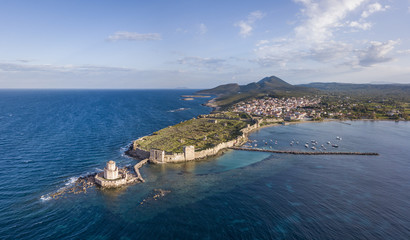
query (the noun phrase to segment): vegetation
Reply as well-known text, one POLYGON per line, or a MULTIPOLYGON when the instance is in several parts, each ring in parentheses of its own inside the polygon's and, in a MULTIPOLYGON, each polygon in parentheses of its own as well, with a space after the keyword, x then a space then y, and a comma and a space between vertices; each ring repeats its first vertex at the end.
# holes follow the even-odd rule
POLYGON ((315 89, 302 86, 295 86, 290 84, 275 76, 271 76, 263 79, 258 82, 251 83, 246 85, 230 84, 222 85, 212 89, 199 91, 198 94, 206 94, 219 95, 216 99, 215 104, 219 106, 223 110, 227 109, 234 104, 239 102, 248 100, 252 98, 262 98, 267 96, 279 98, 284 97, 295 97, 309 95, 314 95, 319 93, 319 91, 315 89))
POLYGON ((262 79, 258 82, 245 85, 232 84, 222 85, 212 89, 199 91, 201 94, 205 93, 218 95, 214 103, 222 110, 227 110, 237 103, 243 101, 268 97, 283 98, 310 96, 320 97, 322 99, 321 104, 315 107, 322 115, 317 119, 324 118, 355 119, 375 119, 410 120, 410 84, 357 84, 335 83, 313 83, 294 86, 274 76, 262 79))
MULTIPOLYGON (((319 97, 321 101, 316 105, 307 107, 310 109, 299 109, 299 111, 311 112, 314 119, 319 120, 323 118, 356 119, 390 119, 397 120, 401 119, 410 120, 410 85, 381 85, 357 84, 319 83, 308 84, 301 86, 293 86, 276 77, 271 76, 255 83, 242 86, 237 84, 222 85, 213 89, 200 91, 199 94, 213 94, 218 95, 215 102, 222 110, 228 109, 236 103, 250 99, 270 97, 283 98, 307 96, 319 97)), ((245 113, 239 112, 225 112, 214 112, 208 115, 201 115, 196 119, 192 119, 163 129, 136 141, 138 147, 148 151, 153 148, 163 150, 167 152, 181 153, 184 146, 193 145, 197 151, 213 147, 220 143, 235 139, 242 134, 240 130, 253 123, 252 117, 245 113)))
POLYGON ((240 130, 247 126, 247 122, 239 120, 220 119, 200 118, 198 119, 193 119, 165 128, 153 133, 153 134, 142 139, 137 140, 137 146, 142 149, 148 151, 153 148, 163 150, 167 152, 171 152, 178 153, 182 152, 183 146, 194 145, 196 150, 201 150, 216 146, 217 144, 235 139, 242 134, 240 130))
POLYGON ((248 114, 243 112, 236 112, 228 111, 230 112, 222 111, 224 112, 216 111, 211 114, 205 115, 200 115, 197 117, 202 118, 207 118, 220 119, 235 120, 239 120, 252 121, 252 117, 248 114))
POLYGON ((327 113, 321 117, 330 118, 364 119, 387 120, 410 120, 410 103, 404 102, 402 97, 398 96, 390 97, 382 97, 367 95, 359 95, 351 94, 349 95, 329 95, 322 97, 322 101, 320 107, 322 111, 327 113), (338 113, 338 115, 330 115, 330 113, 338 113))

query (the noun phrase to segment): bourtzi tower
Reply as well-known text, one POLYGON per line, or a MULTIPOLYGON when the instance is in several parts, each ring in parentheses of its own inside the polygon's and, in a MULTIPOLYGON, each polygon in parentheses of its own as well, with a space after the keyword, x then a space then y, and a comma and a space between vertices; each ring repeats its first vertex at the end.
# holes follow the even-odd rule
POLYGON ((118 167, 117 167, 115 162, 111 160, 109 161, 108 161, 105 168, 104 169, 104 178, 109 180, 113 180, 118 178, 118 167))

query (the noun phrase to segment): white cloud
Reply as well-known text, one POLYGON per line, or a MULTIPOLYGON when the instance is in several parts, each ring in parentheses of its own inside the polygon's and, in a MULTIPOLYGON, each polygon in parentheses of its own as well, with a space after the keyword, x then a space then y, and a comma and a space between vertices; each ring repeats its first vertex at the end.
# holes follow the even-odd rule
POLYGON ((188 33, 188 30, 182 28, 178 28, 174 31, 177 33, 182 33, 183 34, 188 33))
POLYGON ((353 21, 347 24, 349 25, 349 26, 353 28, 358 28, 363 30, 367 30, 371 28, 372 26, 372 24, 367 22, 363 22, 353 21))
POLYGON ((132 71, 128 68, 112 67, 103 66, 87 65, 62 65, 40 64, 36 65, 32 64, 26 64, 4 63, 0 63, 0 72, 71 72, 73 73, 78 72, 99 73, 97 72, 103 73, 107 72, 132 71))
POLYGON ((144 33, 144 34, 133 32, 122 31, 118 31, 111 35, 106 38, 110 41, 126 40, 131 41, 146 41, 161 40, 161 35, 158 33, 144 33))
POLYGON ((387 5, 385 6, 380 5, 382 4, 375 2, 377 3, 375 3, 368 5, 362 13, 360 19, 356 21, 350 21, 347 22, 347 26, 349 26, 355 29, 368 30, 372 27, 372 23, 366 21, 365 19, 369 17, 371 15, 377 12, 380 12, 385 11, 391 7, 387 5))
POLYGON ((202 23, 199 25, 199 33, 202 35, 206 34, 208 30, 206 25, 202 23))
POLYGON ((255 22, 256 21, 262 19, 265 15, 263 12, 259 11, 254 11, 249 14, 246 20, 241 20, 234 25, 240 28, 240 32, 239 33, 242 37, 246 37, 250 36, 253 29, 253 26, 252 26, 255 22))
POLYGON ((394 40, 390 40, 386 42, 382 42, 374 41, 370 42, 370 46, 365 49, 360 51, 359 54, 359 65, 367 67, 378 63, 387 62, 392 60, 393 59, 387 55, 394 49, 394 46, 400 42, 399 40, 393 41, 394 40))
POLYGON ((256 45, 257 47, 258 45, 258 47, 263 45, 269 43, 269 40, 261 40, 257 42, 256 45))
POLYGON ((375 2, 377 3, 371 4, 368 7, 361 15, 362 18, 366 18, 373 14, 374 13, 378 12, 385 11, 389 8, 391 7, 387 5, 385 6, 380 5, 382 4, 375 2))
POLYGON ((410 54, 410 49, 405 49, 407 50, 398 50, 397 53, 402 54, 410 54))
POLYGON ((311 0, 294 0, 301 3, 305 6, 301 11, 301 15, 305 17, 305 21, 299 26, 294 29, 297 37, 307 40, 311 42, 320 43, 332 38, 334 31, 343 26, 343 21, 347 16, 347 15, 355 10, 367 0, 321 0, 317 1, 311 0))
POLYGON ((226 67, 226 60, 217 58, 211 58, 191 57, 185 57, 178 59, 177 63, 184 65, 188 65, 188 66, 196 68, 198 70, 220 70, 226 67))
POLYGON ((252 28, 250 24, 244 21, 242 21, 238 22, 235 26, 238 26, 240 28, 240 32, 239 33, 242 37, 246 37, 250 35, 253 28, 252 28))
POLYGON ((316 69, 338 67, 357 69, 359 67, 372 66, 377 63, 386 62, 393 60, 393 56, 389 56, 398 41, 389 41, 384 43, 373 41, 367 46, 352 38, 343 38, 343 40, 337 38, 342 34, 351 33, 350 28, 359 31, 369 30, 373 23, 365 21, 361 14, 364 9, 369 14, 386 10, 388 6, 382 7, 371 3, 370 0, 295 0, 295 2, 302 4, 299 23, 295 26, 293 34, 285 38, 279 38, 271 40, 262 40, 257 42, 255 48, 256 59, 252 60, 261 66, 266 67, 284 70, 297 69, 316 69))

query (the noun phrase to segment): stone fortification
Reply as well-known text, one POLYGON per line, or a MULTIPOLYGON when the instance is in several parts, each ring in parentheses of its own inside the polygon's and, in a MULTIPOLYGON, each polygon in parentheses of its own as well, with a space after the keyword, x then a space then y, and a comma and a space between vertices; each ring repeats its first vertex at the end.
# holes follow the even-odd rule
POLYGON ((126 154, 137 159, 148 159, 150 157, 150 153, 151 152, 140 149, 133 144, 126 152, 126 154))
POLYGON ((126 184, 127 184, 127 174, 121 174, 119 177, 119 178, 111 180, 104 178, 104 173, 103 172, 99 173, 95 176, 95 183, 104 188, 114 188, 122 186, 126 184))
POLYGON ((144 158, 136 157, 142 159, 149 158, 150 161, 158 163, 164 163, 173 162, 173 163, 189 161, 208 157, 216 155, 222 150, 232 147, 239 146, 246 142, 248 133, 258 128, 259 124, 257 123, 253 125, 248 124, 246 128, 241 129, 242 135, 230 141, 221 143, 211 148, 206 149, 199 151, 195 151, 195 146, 185 146, 182 153, 172 153, 166 152, 162 150, 156 149, 152 149, 148 152, 138 148, 135 141, 129 152, 130 156, 144 156, 144 158), (135 151, 138 154, 134 154, 135 151))
POLYGON ((107 164, 105 168, 104 169, 104 178, 109 180, 113 180, 118 178, 118 168, 115 163, 114 161, 110 160, 107 164))
POLYGON ((149 159, 153 161, 161 162, 165 162, 165 151, 157 149, 151 149, 149 153, 149 159))
MULTIPOLYGON (((119 169, 116 165, 114 161, 108 161, 104 170, 104 172, 97 173, 94 178, 95 183, 101 187, 104 188, 114 188, 118 187, 138 181, 142 181, 143 183, 143 180, 139 172, 140 171, 136 171, 136 175, 130 172, 129 173, 127 168, 125 168, 119 169)), ((141 161, 141 163, 137 164, 137 170, 147 161, 141 161)))
POLYGON ((186 161, 194 160, 196 158, 195 153, 195 147, 193 146, 184 146, 183 150, 184 154, 184 157, 186 161))

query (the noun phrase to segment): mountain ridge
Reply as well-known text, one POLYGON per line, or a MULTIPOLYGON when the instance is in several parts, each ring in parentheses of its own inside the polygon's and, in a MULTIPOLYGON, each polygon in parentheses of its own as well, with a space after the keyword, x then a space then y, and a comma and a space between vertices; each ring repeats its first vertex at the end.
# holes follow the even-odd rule
POLYGON ((269 76, 271 77, 266 77, 262 79, 257 82, 253 82, 245 85, 240 85, 236 83, 232 83, 221 85, 211 89, 201 90, 196 93, 200 94, 207 94, 222 95, 241 92, 261 91, 266 92, 272 90, 281 90, 288 91, 305 88, 306 87, 293 85, 275 76, 269 76))
POLYGON ((218 96, 213 100, 213 104, 225 108, 237 102, 246 100, 251 98, 255 98, 267 96, 276 97, 296 97, 312 95, 329 95, 340 94, 360 96, 394 97, 400 97, 406 101, 410 101, 410 84, 369 84, 341 83, 331 82, 329 83, 317 82, 306 84, 293 85, 275 76, 270 76, 262 79, 257 82, 253 82, 245 85, 240 85, 236 83, 224 84, 211 89, 207 89, 198 91, 197 94, 208 94, 218 96))

